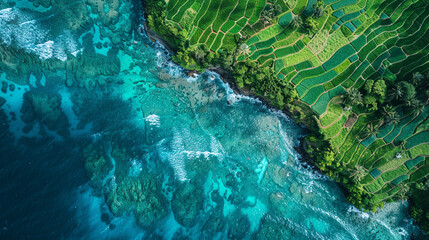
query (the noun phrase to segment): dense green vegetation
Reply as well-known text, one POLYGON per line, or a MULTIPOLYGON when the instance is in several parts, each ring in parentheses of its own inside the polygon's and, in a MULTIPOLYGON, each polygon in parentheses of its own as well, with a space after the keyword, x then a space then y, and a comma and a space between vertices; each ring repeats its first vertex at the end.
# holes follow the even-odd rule
MULTIPOLYGON (((256 61, 237 61, 237 57, 251 53, 245 42, 251 33, 242 32, 243 28, 231 19, 235 17, 249 21, 259 21, 259 14, 249 12, 246 18, 241 17, 247 5, 240 6, 236 5, 234 9, 237 13, 231 15, 229 20, 221 23, 216 21, 207 23, 215 18, 214 14, 218 11, 220 1, 204 1, 205 6, 201 6, 201 1, 187 1, 189 2, 172 1, 167 4, 163 1, 148 0, 144 1, 149 27, 165 38, 176 50, 173 60, 187 68, 202 71, 207 68, 215 66, 230 70, 235 77, 237 85, 242 88, 247 85, 257 94, 264 97, 277 107, 283 108, 285 104, 290 103, 298 97, 293 86, 289 83, 277 78, 272 66, 260 67, 256 61), (206 15, 198 11, 201 7, 205 7, 209 6, 206 15), (168 10, 174 2, 176 10, 168 10), (218 30, 215 34, 212 32, 214 28, 218 30), (234 28, 240 28, 236 33, 234 28), (227 32, 222 31, 228 27, 227 32), (239 13, 238 8, 242 8, 239 13)), ((266 11, 266 19, 273 17, 283 11, 281 7, 274 7, 266 11)), ((247 11, 259 11, 265 7, 265 2, 260 2, 247 11)), ((224 14, 221 19, 226 20, 231 12, 221 11, 217 14, 224 14)), ((225 2, 225 6, 230 5, 230 3, 225 2)))
POLYGON ((202 70, 206 68, 222 67, 234 76, 237 86, 259 96, 276 106, 289 110, 298 121, 306 125, 311 131, 306 138, 308 147, 307 152, 314 158, 319 168, 346 188, 349 199, 357 208, 374 211, 386 202, 410 197, 412 205, 412 214, 427 231, 428 215, 427 203, 418 199, 428 193, 420 186, 427 180, 429 173, 429 130, 428 126, 429 72, 429 0, 404 1, 398 0, 379 1, 375 0, 233 0, 170 0, 166 2, 153 0, 144 0, 146 7, 146 16, 150 27, 170 41, 177 50, 174 60, 189 69, 202 70))
POLYGON ((410 214, 420 225, 426 232, 429 232, 429 198, 426 196, 429 196, 429 180, 426 180, 426 182, 421 182, 417 184, 410 190, 412 194, 410 194, 410 202, 412 203, 412 207, 410 209, 410 214))

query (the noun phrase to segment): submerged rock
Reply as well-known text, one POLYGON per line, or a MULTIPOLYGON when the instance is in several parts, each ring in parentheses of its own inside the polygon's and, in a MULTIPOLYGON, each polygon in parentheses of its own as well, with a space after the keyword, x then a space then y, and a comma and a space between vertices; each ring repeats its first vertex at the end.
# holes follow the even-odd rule
POLYGON ((272 208, 277 212, 281 213, 286 214, 288 207, 288 199, 283 192, 277 192, 275 193, 271 193, 270 196, 270 200, 271 208, 272 208))
POLYGON ((195 77, 194 78, 199 76, 200 75, 196 70, 192 70, 188 72, 187 75, 187 76, 191 77, 195 77))
MULTIPOLYGON (((67 74, 73 74, 73 76, 67 76, 68 78, 75 79, 80 87, 84 87, 89 90, 93 89, 96 81, 100 85, 104 84, 104 82, 108 76, 116 76, 120 71, 121 65, 120 60, 118 57, 118 49, 111 49, 106 56, 96 53, 91 51, 85 54, 78 55, 78 56, 70 59, 66 66, 67 74)), ((84 44, 92 44, 92 40, 91 35, 88 34, 83 37, 84 44)))
POLYGON ((0 107, 2 107, 6 102, 6 100, 2 97, 0 97, 0 107))
POLYGON ((69 123, 66 114, 62 111, 61 104, 61 96, 54 94, 50 94, 43 92, 28 92, 24 94, 24 103, 21 111, 23 114, 22 118, 27 124, 31 124, 37 119, 50 130, 55 131, 61 136, 66 137, 70 135, 69 127, 69 123))
POLYGON ((92 20, 87 13, 88 9, 87 10, 86 4, 70 4, 65 8, 63 8, 62 20, 65 22, 63 22, 69 29, 74 30, 78 30, 82 31, 84 29, 89 25, 90 25, 91 20, 92 20))
POLYGON ((202 189, 196 187, 190 183, 182 183, 178 188, 173 195, 173 199, 171 205, 173 212, 176 221, 182 225, 187 227, 191 227, 195 225, 198 216, 203 207, 204 196, 202 189))
POLYGON ((161 71, 157 73, 156 72, 158 79, 160 79, 162 81, 170 81, 174 79, 174 77, 168 73, 166 72, 164 71, 166 70, 163 70, 161 71))
POLYGON ((286 228, 287 224, 285 220, 284 220, 280 217, 269 214, 266 214, 261 220, 260 225, 258 230, 254 235, 252 239, 258 240, 273 239, 294 239, 294 235, 292 235, 290 231, 286 228))
POLYGON ((117 183, 113 182, 111 191, 106 195, 106 202, 114 215, 119 216, 129 213, 133 213, 136 219, 137 224, 143 227, 149 227, 156 222, 163 218, 167 215, 167 204, 165 197, 162 195, 160 186, 159 186, 152 176, 144 175, 142 174, 138 177, 127 177, 117 183))
MULTIPOLYGON (((0 69, 7 73, 7 79, 15 83, 20 85, 24 85, 28 84, 28 79, 32 73, 38 79, 40 79, 40 70, 43 69, 43 71, 47 72, 51 70, 64 69, 64 63, 56 58, 52 58, 43 60, 36 54, 32 52, 29 52, 24 49, 17 47, 8 46, 5 44, 0 46, 0 69)), ((2 85, 2 90, 3 92, 7 91, 7 85, 8 85, 5 81, 2 85)))
MULTIPOLYGON (((215 233, 223 231, 224 227, 224 225, 223 221, 224 221, 223 217, 219 214, 211 214, 209 218, 203 227, 205 232, 211 233, 215 233)), ((215 213, 217 213, 216 211, 215 213)))
POLYGON ((40 5, 45 8, 48 8, 52 6, 55 2, 56 1, 50 0, 31 0, 29 1, 34 3, 32 4, 36 7, 40 6, 40 5))
POLYGON ((96 195, 101 195, 102 191, 103 183, 104 179, 108 176, 109 172, 113 167, 111 162, 106 155, 104 148, 100 145, 96 144, 92 144, 86 148, 83 153, 85 161, 85 169, 90 180, 89 183, 91 187, 93 187, 94 191, 96 195))
POLYGON ((67 71, 66 75, 66 79, 65 83, 68 88, 71 88, 73 86, 75 78, 74 79, 74 74, 69 71, 67 71))
POLYGON ((231 240, 239 239, 243 239, 250 234, 250 222, 247 216, 243 215, 238 211, 235 211, 233 215, 234 215, 230 222, 228 232, 228 239, 233 239, 231 240))
POLYGON ((284 167, 277 166, 272 177, 274 183, 281 187, 287 186, 286 185, 286 180, 289 176, 289 174, 288 170, 284 167))
POLYGON ((3 93, 7 93, 8 85, 8 83, 4 81, 2 83, 1 90, 3 93))

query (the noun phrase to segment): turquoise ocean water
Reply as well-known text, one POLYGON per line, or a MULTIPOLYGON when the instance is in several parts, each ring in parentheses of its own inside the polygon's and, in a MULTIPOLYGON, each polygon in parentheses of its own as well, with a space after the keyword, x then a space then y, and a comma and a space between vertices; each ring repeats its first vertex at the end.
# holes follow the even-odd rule
POLYGON ((141 7, 138 1, 114 0, 2 1, 0 5, 0 85, 0 239, 7 239, 406 239, 423 237, 407 215, 406 203, 391 203, 377 214, 360 212, 349 204, 338 186, 300 161, 300 157, 294 149, 305 130, 281 113, 268 109, 256 100, 237 95, 213 73, 207 72, 197 77, 187 77, 183 70, 171 62, 169 53, 160 44, 151 42, 141 31, 141 7))

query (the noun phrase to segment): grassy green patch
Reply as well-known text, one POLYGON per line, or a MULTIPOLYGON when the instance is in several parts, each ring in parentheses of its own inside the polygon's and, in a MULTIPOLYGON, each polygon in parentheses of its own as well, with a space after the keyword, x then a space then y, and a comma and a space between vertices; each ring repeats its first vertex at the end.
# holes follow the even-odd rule
POLYGON ((327 126, 340 118, 340 117, 343 112, 343 110, 341 104, 337 101, 332 100, 329 105, 328 108, 327 112, 324 116, 320 118, 321 125, 323 126, 327 126))
POLYGON ((381 176, 385 182, 389 182, 401 175, 405 174, 409 171, 408 170, 404 165, 400 165, 399 167, 395 169, 390 171, 384 172, 381 176))
POLYGON ((347 39, 341 31, 336 31, 331 35, 330 35, 323 50, 318 54, 318 56, 322 61, 326 61, 327 60, 340 48, 348 43, 347 39))

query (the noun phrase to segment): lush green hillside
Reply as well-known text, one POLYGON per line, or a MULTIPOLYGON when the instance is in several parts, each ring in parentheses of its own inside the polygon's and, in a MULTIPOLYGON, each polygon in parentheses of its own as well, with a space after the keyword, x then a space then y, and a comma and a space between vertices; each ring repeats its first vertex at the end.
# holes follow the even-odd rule
MULTIPOLYGON (((416 191, 416 183, 426 182, 429 174, 429 110, 427 106, 429 94, 429 0, 322 0, 169 0, 164 2, 145 0, 149 26, 168 39, 177 49, 175 60, 190 69, 201 69, 213 66, 220 66, 231 71, 238 86, 263 97, 274 105, 290 110, 296 119, 306 124, 312 131, 307 138, 309 154, 317 159, 317 165, 331 177, 344 185, 348 189, 350 201, 360 208, 373 209, 389 201, 402 199, 416 191), (319 138, 324 138, 326 142, 320 143, 319 138)), ((429 213, 423 216, 420 222, 429 221, 429 213)))

